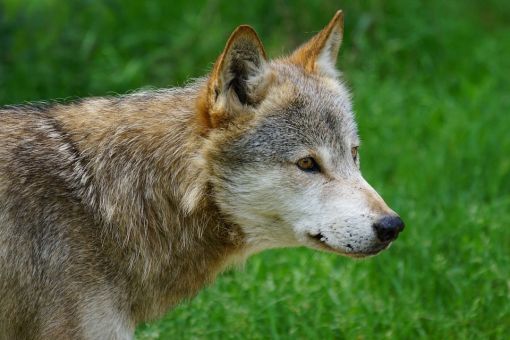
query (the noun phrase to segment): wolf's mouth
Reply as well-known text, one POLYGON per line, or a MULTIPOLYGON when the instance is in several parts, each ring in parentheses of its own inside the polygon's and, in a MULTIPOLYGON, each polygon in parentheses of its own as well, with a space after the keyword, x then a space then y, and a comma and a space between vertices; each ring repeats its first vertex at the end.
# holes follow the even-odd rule
POLYGON ((331 252, 344 254, 344 252, 343 252, 338 249, 334 248, 327 244, 327 238, 323 234, 319 232, 320 233, 314 234, 308 233, 307 235, 310 240, 317 246, 323 250, 331 252))
POLYGON ((314 235, 310 234, 309 233, 309 237, 313 238, 315 240, 320 242, 324 242, 325 241, 325 237, 320 233, 314 235))
MULTIPOLYGON (((360 258, 368 256, 376 255, 381 251, 387 248, 391 242, 382 244, 369 251, 363 252, 357 252, 353 251, 351 252, 340 249, 330 246, 327 242, 327 237, 322 234, 320 232, 316 234, 308 233, 307 235, 313 244, 318 248, 325 251, 357 258, 360 258)), ((352 246, 348 245, 347 246, 352 250, 352 246)))

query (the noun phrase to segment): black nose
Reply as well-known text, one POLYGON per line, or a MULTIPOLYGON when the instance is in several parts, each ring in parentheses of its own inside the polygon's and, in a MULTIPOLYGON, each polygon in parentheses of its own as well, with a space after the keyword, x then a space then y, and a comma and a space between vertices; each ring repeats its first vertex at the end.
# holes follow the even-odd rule
POLYGON ((378 239, 383 242, 387 242, 395 240, 400 232, 404 229, 404 223, 399 216, 391 215, 387 215, 389 216, 385 216, 375 223, 373 226, 376 232, 378 239))

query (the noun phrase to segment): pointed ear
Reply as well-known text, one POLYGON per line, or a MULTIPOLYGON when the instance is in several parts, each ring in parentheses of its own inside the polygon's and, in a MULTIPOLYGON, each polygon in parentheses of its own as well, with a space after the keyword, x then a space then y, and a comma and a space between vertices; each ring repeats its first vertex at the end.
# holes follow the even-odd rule
POLYGON ((290 61, 305 68, 309 72, 337 78, 338 74, 336 67, 336 62, 338 53, 343 37, 343 29, 344 23, 342 10, 339 10, 325 28, 296 50, 290 57, 290 61))
POLYGON ((228 40, 224 50, 217 60, 209 79, 206 92, 201 99, 206 101, 202 103, 201 114, 202 125, 206 124, 206 128, 214 128, 220 126, 237 114, 257 105, 263 99, 268 83, 269 75, 266 54, 262 43, 252 27, 245 25, 241 25, 233 32, 228 40))

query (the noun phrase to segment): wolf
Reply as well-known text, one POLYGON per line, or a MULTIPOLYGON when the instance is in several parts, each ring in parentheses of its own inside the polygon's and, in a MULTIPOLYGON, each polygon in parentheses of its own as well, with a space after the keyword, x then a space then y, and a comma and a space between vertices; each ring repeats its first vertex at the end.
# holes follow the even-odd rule
POLYGON ((226 268, 268 248, 302 246, 352 257, 363 257, 376 254, 388 247, 405 226, 401 219, 363 178, 360 172, 359 140, 349 93, 335 65, 343 34, 343 14, 339 10, 325 28, 289 55, 269 61, 256 31, 248 26, 240 26, 232 33, 209 75, 195 80, 185 87, 141 92, 115 97, 90 98, 70 103, 53 102, 47 105, 6 106, 0 113, 0 339, 131 339, 138 323, 156 318, 183 300, 193 296, 226 268))

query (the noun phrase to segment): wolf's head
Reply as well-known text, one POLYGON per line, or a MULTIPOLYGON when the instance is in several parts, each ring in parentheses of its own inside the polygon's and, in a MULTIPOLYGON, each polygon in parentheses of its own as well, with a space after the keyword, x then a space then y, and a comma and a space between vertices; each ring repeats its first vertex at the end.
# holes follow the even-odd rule
POLYGON ((404 227, 402 220, 389 208, 378 194, 363 178, 360 171, 359 140, 348 91, 342 83, 335 64, 343 33, 343 16, 340 10, 325 28, 289 56, 269 61, 257 35, 249 26, 240 26, 232 34, 214 67, 199 105, 199 123, 207 140, 205 153, 214 199, 224 215, 243 229, 249 245, 256 251, 267 248, 302 245, 356 257, 375 254, 387 247, 404 227))

